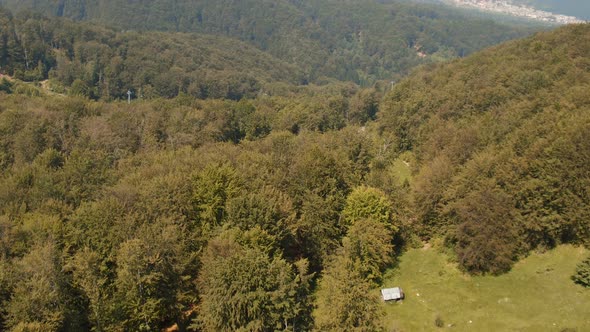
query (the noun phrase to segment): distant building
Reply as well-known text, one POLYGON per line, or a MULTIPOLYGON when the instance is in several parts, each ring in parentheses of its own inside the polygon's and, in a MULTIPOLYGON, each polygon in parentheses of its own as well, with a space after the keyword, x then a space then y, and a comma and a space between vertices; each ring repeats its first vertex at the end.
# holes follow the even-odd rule
POLYGON ((381 289, 382 296, 384 301, 392 301, 403 300, 405 296, 402 289, 400 287, 397 287, 393 288, 381 289))

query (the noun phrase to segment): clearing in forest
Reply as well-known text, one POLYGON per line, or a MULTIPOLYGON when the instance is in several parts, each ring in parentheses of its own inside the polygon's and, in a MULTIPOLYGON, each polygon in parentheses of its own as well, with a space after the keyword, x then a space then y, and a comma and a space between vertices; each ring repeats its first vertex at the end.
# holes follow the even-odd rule
POLYGON ((434 331, 438 330, 461 331, 590 331, 590 290, 574 284, 570 277, 574 273, 576 265, 588 256, 588 250, 578 247, 565 245, 544 253, 534 253, 517 263, 509 273, 499 276, 469 276, 458 270, 456 264, 449 263, 448 256, 433 248, 427 250, 413 249, 400 256, 398 268, 388 271, 384 279, 383 287, 401 286, 406 294, 405 300, 398 303, 384 303, 386 314, 386 331, 434 331))

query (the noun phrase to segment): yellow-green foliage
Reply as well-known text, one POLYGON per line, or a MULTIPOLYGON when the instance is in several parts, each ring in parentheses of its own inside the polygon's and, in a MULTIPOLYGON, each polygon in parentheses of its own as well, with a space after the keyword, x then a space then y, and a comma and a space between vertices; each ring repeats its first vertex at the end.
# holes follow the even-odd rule
POLYGON ((341 253, 335 256, 324 272, 319 284, 317 294, 317 308, 314 312, 315 324, 315 330, 320 331, 379 331, 383 330, 381 318, 382 313, 377 293, 372 284, 363 277, 359 271, 355 262, 349 259, 346 255, 341 253))
MULTIPOLYGON (((162 330, 174 325, 209 330, 376 330, 381 329, 377 284, 391 259, 394 243, 399 248, 418 236, 446 235, 444 244, 456 249, 458 263, 473 273, 503 273, 533 248, 588 241, 590 138, 588 83, 588 25, 572 26, 499 48, 429 71, 427 67, 399 85, 381 104, 378 122, 371 123, 373 93, 347 84, 312 87, 286 97, 263 95, 243 101, 199 100, 184 93, 174 99, 125 102, 90 101, 81 96, 0 94, 0 328, 60 330, 162 330), (413 150, 400 156, 412 169, 412 182, 398 184, 394 161, 405 148, 413 150)), ((401 263, 398 281, 408 294, 407 307, 414 310, 393 314, 414 330, 465 321, 461 312, 474 313, 475 328, 547 330, 548 326, 570 327, 562 321, 547 321, 555 311, 580 328, 587 299, 572 281, 574 251, 555 259, 516 264, 512 272, 497 278, 465 276, 438 253, 423 260, 412 250, 401 263), (432 302, 413 302, 414 283, 436 297, 432 302), (539 319, 532 311, 546 313, 539 319), (535 286, 534 296, 526 292, 535 286)), ((125 81, 113 73, 126 66, 123 53, 108 59, 101 85, 76 83, 82 92, 120 90, 125 81)), ((171 62, 163 71, 156 65, 154 79, 167 94, 186 81, 169 80, 182 71, 171 62)), ((143 34, 88 29, 80 31, 118 41, 117 47, 144 40, 143 34)), ((77 64, 53 74, 93 80, 93 67, 77 64)), ((72 56, 94 58, 96 42, 81 43, 72 56)), ((31 20, 26 28, 52 31, 40 21, 31 20)), ((185 35, 164 42, 183 44, 185 35)), ((162 50, 163 56, 191 62, 162 50)), ((210 87, 225 90, 223 84, 210 87)))
POLYGON ((375 188, 362 186, 354 189, 349 195, 346 200, 346 205, 343 211, 344 219, 347 225, 351 225, 358 221, 365 219, 369 219, 383 224, 395 232, 397 231, 397 227, 392 224, 393 214, 391 204, 383 192, 375 188))
POLYGON ((269 257, 268 253, 260 250, 254 242, 243 246, 226 233, 210 241, 202 257, 202 268, 198 284, 202 299, 200 311, 196 325, 207 331, 248 331, 287 330, 299 325, 297 311, 305 310, 306 300, 297 298, 300 288, 307 288, 306 271, 297 271, 294 267, 279 256, 269 257))

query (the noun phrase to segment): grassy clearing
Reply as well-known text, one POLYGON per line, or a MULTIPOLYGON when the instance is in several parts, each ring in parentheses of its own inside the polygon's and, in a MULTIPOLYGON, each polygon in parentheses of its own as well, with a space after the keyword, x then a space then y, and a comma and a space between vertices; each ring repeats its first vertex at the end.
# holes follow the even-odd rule
POLYGON ((441 330, 466 331, 562 331, 568 328, 572 331, 590 331, 590 290, 574 284, 570 278, 574 271, 576 264, 588 255, 588 250, 571 246, 561 246, 556 249, 542 254, 532 254, 515 265, 511 272, 501 276, 471 277, 460 272, 454 264, 448 262, 447 256, 434 249, 413 249, 404 254, 400 259, 398 268, 387 273, 383 287, 401 286, 407 295, 403 302, 384 304, 386 315, 386 326, 389 331, 431 331, 441 330), (443 327, 438 327, 434 324, 439 316, 439 325, 443 327))
POLYGON ((410 164, 413 160, 413 156, 409 153, 406 153, 397 158, 392 164, 388 170, 392 173, 400 186, 405 182, 412 183, 412 178, 410 164))

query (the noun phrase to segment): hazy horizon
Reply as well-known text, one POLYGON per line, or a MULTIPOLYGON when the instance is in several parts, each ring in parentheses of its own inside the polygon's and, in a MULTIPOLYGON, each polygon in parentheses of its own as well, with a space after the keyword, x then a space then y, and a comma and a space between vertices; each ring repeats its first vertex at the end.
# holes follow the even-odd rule
POLYGON ((529 5, 539 9, 552 12, 558 14, 573 16, 586 20, 590 20, 590 1, 584 0, 514 0, 514 2, 529 5))

